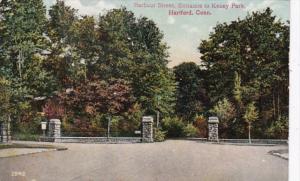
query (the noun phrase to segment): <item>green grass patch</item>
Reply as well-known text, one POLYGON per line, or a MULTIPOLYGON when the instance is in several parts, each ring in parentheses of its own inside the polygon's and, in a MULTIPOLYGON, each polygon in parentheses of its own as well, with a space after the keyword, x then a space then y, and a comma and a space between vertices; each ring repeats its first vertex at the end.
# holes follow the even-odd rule
POLYGON ((26 133, 18 133, 13 135, 13 140, 28 141, 39 141, 39 140, 41 136, 42 135, 38 135, 26 133))
POLYGON ((57 146, 53 145, 49 145, 33 144, 25 144, 13 143, 11 144, 0 144, 0 151, 1 149, 18 148, 32 148, 49 149, 55 149, 59 151, 66 150, 68 149, 65 147, 57 146))

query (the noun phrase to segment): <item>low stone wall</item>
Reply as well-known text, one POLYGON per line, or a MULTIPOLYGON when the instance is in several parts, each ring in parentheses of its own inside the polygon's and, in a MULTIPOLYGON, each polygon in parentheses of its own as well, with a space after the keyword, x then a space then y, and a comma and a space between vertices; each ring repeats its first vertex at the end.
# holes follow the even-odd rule
MULTIPOLYGON (((251 139, 252 144, 288 144, 288 140, 280 139, 251 139)), ((249 140, 247 139, 219 139, 219 142, 230 143, 249 143, 249 140)))
POLYGON ((104 137, 55 137, 57 138, 49 137, 41 137, 40 140, 42 141, 51 142, 70 143, 97 143, 116 144, 120 144, 125 143, 123 144, 130 143, 140 143, 142 142, 142 138, 140 137, 108 137, 110 138, 104 137))
MULTIPOLYGON (((288 140, 284 139, 251 139, 252 144, 262 144, 279 145, 283 145, 288 144, 288 140)), ((249 144, 249 140, 247 139, 219 139, 219 143, 228 143, 245 144, 249 144)), ((186 140, 198 141, 205 142, 213 142, 215 141, 211 141, 207 138, 186 138, 186 140)))

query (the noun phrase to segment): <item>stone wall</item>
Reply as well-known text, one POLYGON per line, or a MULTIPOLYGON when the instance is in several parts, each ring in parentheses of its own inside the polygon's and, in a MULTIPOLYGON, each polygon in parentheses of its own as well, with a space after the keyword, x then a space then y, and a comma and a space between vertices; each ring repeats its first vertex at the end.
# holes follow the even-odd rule
POLYGON ((141 143, 142 141, 141 137, 112 137, 106 138, 108 137, 61 137, 54 139, 57 141, 55 142, 68 143, 99 143, 114 144, 118 144, 135 143, 141 143))

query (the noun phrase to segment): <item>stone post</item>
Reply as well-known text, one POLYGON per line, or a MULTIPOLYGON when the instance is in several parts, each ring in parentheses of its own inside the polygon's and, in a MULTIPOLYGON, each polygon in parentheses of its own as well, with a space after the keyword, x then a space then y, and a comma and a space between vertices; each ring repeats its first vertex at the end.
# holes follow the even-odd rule
POLYGON ((144 116, 142 120, 142 142, 150 143, 153 142, 153 117, 149 116, 144 116))
POLYGON ((10 122, 2 122, 0 125, 0 129, 1 141, 2 143, 6 143, 11 142, 11 137, 10 126, 10 122))
POLYGON ((208 140, 210 141, 214 141, 218 142, 219 141, 218 134, 218 127, 219 121, 218 117, 209 117, 208 124, 208 135, 209 133, 208 140))
POLYGON ((61 121, 58 119, 50 119, 49 124, 48 136, 54 139, 52 140, 55 142, 59 142, 59 139, 57 139, 61 137, 61 121))

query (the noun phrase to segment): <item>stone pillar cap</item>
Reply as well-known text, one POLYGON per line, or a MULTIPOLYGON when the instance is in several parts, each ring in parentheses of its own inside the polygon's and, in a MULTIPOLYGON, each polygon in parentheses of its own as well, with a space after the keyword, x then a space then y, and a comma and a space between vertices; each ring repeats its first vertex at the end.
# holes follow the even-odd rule
POLYGON ((208 123, 219 123, 219 121, 218 117, 209 117, 208 123))
POLYGON ((153 117, 151 116, 143 116, 142 121, 143 122, 153 122, 153 117))
POLYGON ((60 124, 62 122, 58 119, 50 119, 50 122, 53 123, 60 124))

